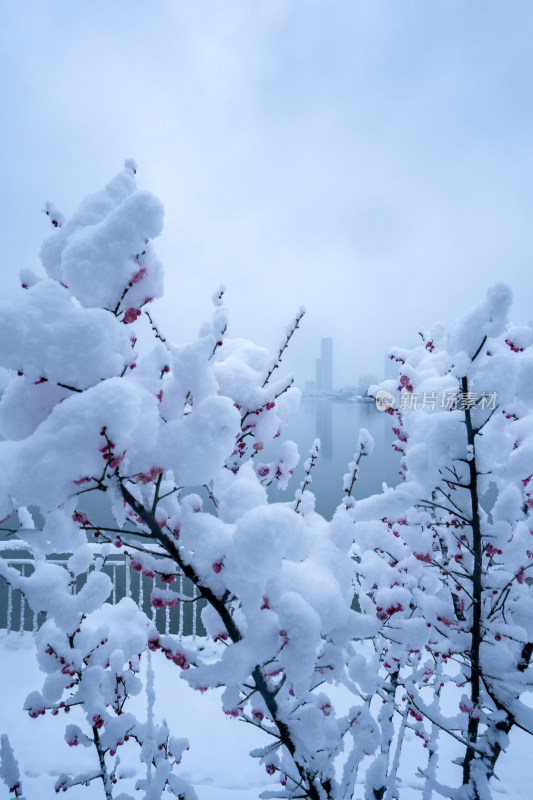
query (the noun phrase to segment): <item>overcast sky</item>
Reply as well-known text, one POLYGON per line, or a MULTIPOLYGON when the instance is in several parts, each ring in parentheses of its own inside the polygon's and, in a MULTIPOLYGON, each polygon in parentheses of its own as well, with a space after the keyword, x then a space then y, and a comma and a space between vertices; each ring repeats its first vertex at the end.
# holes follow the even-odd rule
POLYGON ((312 377, 321 336, 334 336, 335 384, 354 381, 361 372, 381 376, 387 348, 415 344, 419 328, 452 319, 483 298, 487 286, 501 279, 515 291, 514 321, 521 325, 533 316, 533 148, 533 3, 529 0, 160 0, 0 0, 2 270, 6 298, 16 291, 18 269, 37 265, 40 242, 51 230, 40 210, 47 199, 69 214, 87 194, 102 187, 130 156, 137 160, 139 185, 156 193, 166 206, 166 228, 156 247, 166 266, 166 297, 153 309, 165 332, 179 341, 192 338, 210 313, 210 296, 220 283, 226 284, 231 335, 244 336, 274 350, 300 304, 308 310, 287 364, 301 384, 312 377))

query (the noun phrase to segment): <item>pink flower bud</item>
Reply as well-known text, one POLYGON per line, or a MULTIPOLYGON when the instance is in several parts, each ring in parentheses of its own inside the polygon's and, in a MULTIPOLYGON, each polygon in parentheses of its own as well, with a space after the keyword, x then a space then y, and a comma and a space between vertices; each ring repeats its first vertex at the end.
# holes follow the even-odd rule
POLYGON ((183 653, 178 653, 171 656, 171 661, 178 666, 183 669, 189 669, 190 665, 187 663, 187 659, 183 653))
POLYGON ((417 560, 421 561, 425 563, 431 563, 431 555, 427 553, 425 554, 421 554, 414 552, 413 554, 417 560))
POLYGON ((143 267, 135 274, 131 280, 131 283, 134 284, 138 283, 145 277, 146 273, 146 268, 143 267))
POLYGON ((86 526, 90 524, 90 520, 85 512, 80 510, 76 510, 72 516, 73 521, 78 523, 82 525, 82 526, 86 526))
POLYGON ((124 324, 134 323, 141 314, 141 310, 134 308, 128 308, 125 313, 123 320, 124 324))

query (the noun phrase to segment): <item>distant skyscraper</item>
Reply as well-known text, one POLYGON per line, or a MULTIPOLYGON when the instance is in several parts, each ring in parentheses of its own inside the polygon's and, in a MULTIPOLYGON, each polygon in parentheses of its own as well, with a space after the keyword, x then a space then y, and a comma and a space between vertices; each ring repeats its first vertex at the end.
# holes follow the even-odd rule
POLYGON ((320 357, 315 360, 315 380, 306 383, 306 393, 312 394, 318 392, 330 393, 333 388, 333 340, 331 337, 321 339, 320 357))
POLYGON ((330 337, 321 339, 320 377, 320 389, 323 391, 331 391, 333 387, 333 363, 332 359, 333 351, 333 339, 330 337))

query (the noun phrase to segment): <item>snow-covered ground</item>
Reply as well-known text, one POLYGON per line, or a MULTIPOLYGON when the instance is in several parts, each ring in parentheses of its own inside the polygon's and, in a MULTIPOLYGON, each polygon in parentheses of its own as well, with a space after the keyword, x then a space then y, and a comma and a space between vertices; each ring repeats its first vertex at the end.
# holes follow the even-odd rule
MULTIPOLYGON (((278 785, 247 752, 266 742, 253 727, 225 716, 222 712, 218 692, 213 691, 202 695, 190 689, 179 677, 177 668, 156 653, 152 656, 156 679, 156 719, 166 718, 173 735, 189 737, 190 749, 185 753, 179 774, 194 784, 199 800, 256 800, 262 791, 278 785)), ((8 733, 20 767, 25 800, 47 800, 56 797, 53 786, 61 772, 78 773, 94 766, 92 750, 68 747, 63 738, 66 718, 47 715, 33 720, 21 709, 29 691, 40 688, 43 678, 36 665, 31 634, 0 633, 0 733, 8 733)), ((500 759, 497 772, 500 779, 493 787, 495 797, 531 798, 530 769, 531 738, 515 730, 509 752, 500 759)), ((416 763, 420 755, 419 742, 412 737, 411 745, 402 755, 401 773, 404 777, 402 800, 419 800, 421 783, 416 778, 416 763)), ((133 791, 134 780, 144 775, 144 767, 137 759, 139 749, 132 747, 131 751, 121 753, 122 766, 131 776, 117 791, 133 791)), ((103 800, 101 783, 89 787, 72 787, 66 796, 73 800, 103 800)), ((142 720, 146 701, 144 696, 131 699, 133 709, 142 720)), ((0 799, 11 797, 3 782, 0 786, 0 799)), ((364 796, 364 789, 359 785, 355 796, 358 800, 364 796)), ((441 745, 443 757, 449 746, 444 740, 441 745)), ((455 783, 457 775, 448 774, 449 783, 455 783)), ((67 722, 75 722, 73 709, 67 722)), ((440 779, 445 782, 447 776, 441 772, 440 779)))
MULTIPOLYGON (((201 695, 191 689, 179 677, 179 669, 155 653, 153 663, 156 676, 156 719, 166 718, 173 735, 190 739, 190 747, 177 774, 193 783, 200 800, 256 800, 260 792, 272 785, 272 780, 247 752, 261 744, 262 738, 254 728, 224 715, 221 709, 219 693, 214 691, 201 695)), ((68 747, 63 738, 66 723, 75 722, 73 709, 68 717, 47 715, 32 719, 22 709, 25 698, 30 691, 41 688, 43 676, 36 663, 31 634, 0 633, 0 733, 7 732, 19 763, 26 800, 45 800, 56 797, 53 786, 61 772, 78 773, 95 766, 91 749, 68 747)), ((95 783, 92 787, 73 787, 64 795, 74 800, 100 800, 103 796, 102 786, 95 783)), ((135 771, 135 778, 143 777, 146 768, 137 759, 140 750, 134 744, 130 753, 120 752, 123 766, 135 771)), ((140 696, 129 701, 140 719, 145 718, 146 697, 140 696)), ((0 785, 0 798, 8 798, 8 791, 2 781, 0 785)), ((121 786, 122 791, 132 791, 134 779, 121 786)))

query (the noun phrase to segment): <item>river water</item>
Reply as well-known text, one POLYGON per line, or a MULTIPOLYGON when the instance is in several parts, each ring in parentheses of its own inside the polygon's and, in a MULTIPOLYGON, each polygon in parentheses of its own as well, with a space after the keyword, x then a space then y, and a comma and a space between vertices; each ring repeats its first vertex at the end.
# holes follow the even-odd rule
MULTIPOLYGON (((293 439, 298 446, 301 459, 289 488, 281 493, 274 484, 269 491, 270 499, 280 501, 289 500, 304 477, 303 465, 315 438, 321 439, 320 457, 312 472, 312 483, 310 490, 316 495, 316 510, 329 520, 343 496, 343 476, 348 470, 347 465, 353 458, 357 445, 360 427, 366 428, 374 439, 374 450, 372 455, 361 460, 357 482, 352 493, 355 498, 359 499, 381 491, 383 482, 392 487, 399 482, 399 457, 392 447, 395 436, 391 430, 391 416, 377 410, 373 402, 339 402, 326 398, 303 398, 300 407, 282 433, 282 440, 293 439)), ((270 445, 261 456, 261 460, 273 460, 276 446, 270 445)))

